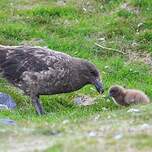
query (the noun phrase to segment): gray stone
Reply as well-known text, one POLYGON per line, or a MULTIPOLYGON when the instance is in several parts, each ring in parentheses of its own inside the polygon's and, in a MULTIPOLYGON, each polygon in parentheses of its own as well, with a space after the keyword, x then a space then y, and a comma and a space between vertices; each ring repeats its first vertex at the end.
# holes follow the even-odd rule
POLYGON ((14 100, 8 95, 4 93, 1 93, 0 91, 0 109, 12 109, 16 108, 16 104, 14 100))
POLYGON ((15 121, 8 118, 2 118, 1 120, 0 118, 0 123, 1 123, 5 125, 16 125, 16 122, 15 121))
POLYGON ((74 100, 74 103, 78 105, 86 106, 90 105, 95 104, 95 98, 93 98, 89 96, 78 96, 80 97, 76 97, 74 100))

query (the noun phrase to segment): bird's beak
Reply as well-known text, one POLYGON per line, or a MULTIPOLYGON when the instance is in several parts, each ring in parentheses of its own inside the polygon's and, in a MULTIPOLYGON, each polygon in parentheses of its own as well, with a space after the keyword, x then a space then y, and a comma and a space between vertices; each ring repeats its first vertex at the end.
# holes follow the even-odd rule
POLYGON ((108 96, 110 97, 108 98, 112 97, 112 95, 110 92, 108 96))
POLYGON ((98 92, 101 94, 105 91, 104 90, 102 83, 101 84, 100 80, 96 79, 94 82, 94 84, 98 92))

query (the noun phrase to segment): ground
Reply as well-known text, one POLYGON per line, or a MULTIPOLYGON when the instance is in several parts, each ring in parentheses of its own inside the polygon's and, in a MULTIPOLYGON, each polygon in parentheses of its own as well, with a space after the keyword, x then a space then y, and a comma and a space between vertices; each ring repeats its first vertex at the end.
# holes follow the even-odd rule
POLYGON ((69 151, 73 152, 80 151, 104 151, 108 152, 119 151, 135 152, 144 151, 150 152, 152 147, 152 104, 144 105, 138 105, 126 108, 117 105, 113 102, 104 98, 108 93, 108 88, 113 84, 119 84, 129 88, 137 88, 143 90, 152 100, 152 61, 151 57, 152 47, 152 1, 148 0, 76 0, 42 0, 0 0, 0 44, 7 45, 37 45, 47 47, 67 53, 73 56, 87 59, 96 65, 101 73, 101 77, 103 81, 105 89, 105 94, 100 97, 93 86, 87 86, 80 90, 73 93, 54 96, 42 96, 41 99, 47 112, 45 116, 39 117, 36 115, 29 98, 23 95, 21 91, 8 84, 5 80, 0 79, 0 91, 7 93, 12 96, 17 103, 17 109, 12 111, 0 111, 0 118, 9 118, 16 121, 16 125, 8 126, 0 124, 0 147, 1 151, 18 151, 26 152, 41 151, 50 152, 69 151), (98 98, 96 104, 84 107, 76 106, 73 101, 74 97, 85 95, 98 98))

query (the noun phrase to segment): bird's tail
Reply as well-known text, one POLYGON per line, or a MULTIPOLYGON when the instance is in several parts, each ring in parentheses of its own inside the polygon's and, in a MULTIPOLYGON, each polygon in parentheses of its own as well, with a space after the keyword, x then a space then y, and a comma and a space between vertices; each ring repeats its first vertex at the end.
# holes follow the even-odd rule
POLYGON ((2 74, 2 65, 5 61, 6 60, 6 56, 7 50, 6 51, 5 46, 1 45, 0 46, 0 78, 2 74))

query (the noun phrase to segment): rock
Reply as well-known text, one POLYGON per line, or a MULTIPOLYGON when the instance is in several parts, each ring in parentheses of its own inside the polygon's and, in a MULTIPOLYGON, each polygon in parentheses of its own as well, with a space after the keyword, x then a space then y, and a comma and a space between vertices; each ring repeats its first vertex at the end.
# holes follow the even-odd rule
POLYGON ((95 99, 89 96, 78 96, 80 97, 76 97, 74 100, 74 103, 78 105, 86 106, 91 105, 95 103, 95 99))
POLYGON ((117 140, 118 140, 122 138, 123 138, 123 134, 121 133, 117 133, 119 134, 116 134, 112 137, 117 140))
POLYGON ((106 118, 111 119, 111 116, 110 115, 106 118))
POLYGON ((0 105, 0 109, 8 109, 7 105, 1 104, 0 105))
POLYGON ((140 111, 141 110, 137 109, 132 108, 127 111, 128 112, 135 113, 139 113, 140 111))
POLYGON ((64 119, 62 123, 65 124, 69 123, 69 121, 70 120, 66 119, 65 120, 64 119))
POLYGON ((16 122, 15 121, 8 118, 2 118, 1 120, 0 118, 0 123, 1 123, 5 125, 16 125, 16 122))
POLYGON ((4 93, 1 93, 0 91, 0 109, 12 109, 16 108, 16 104, 14 100, 8 95, 4 93))
POLYGON ((52 136, 57 136, 61 134, 61 131, 57 130, 52 130, 54 131, 50 131, 49 134, 52 136))
POLYGON ((149 124, 143 123, 145 124, 142 124, 140 128, 143 129, 147 129, 151 127, 149 124))
POLYGON ((98 115, 94 117, 94 121, 98 121, 100 117, 99 113, 98 115))
POLYGON ((104 111, 106 111, 109 110, 105 107, 102 107, 103 112, 104 111))
POLYGON ((94 131, 90 131, 88 134, 89 137, 96 137, 97 135, 98 134, 94 131))
POLYGON ((66 0, 58 0, 57 3, 57 5, 61 6, 65 6, 66 4, 66 0))

